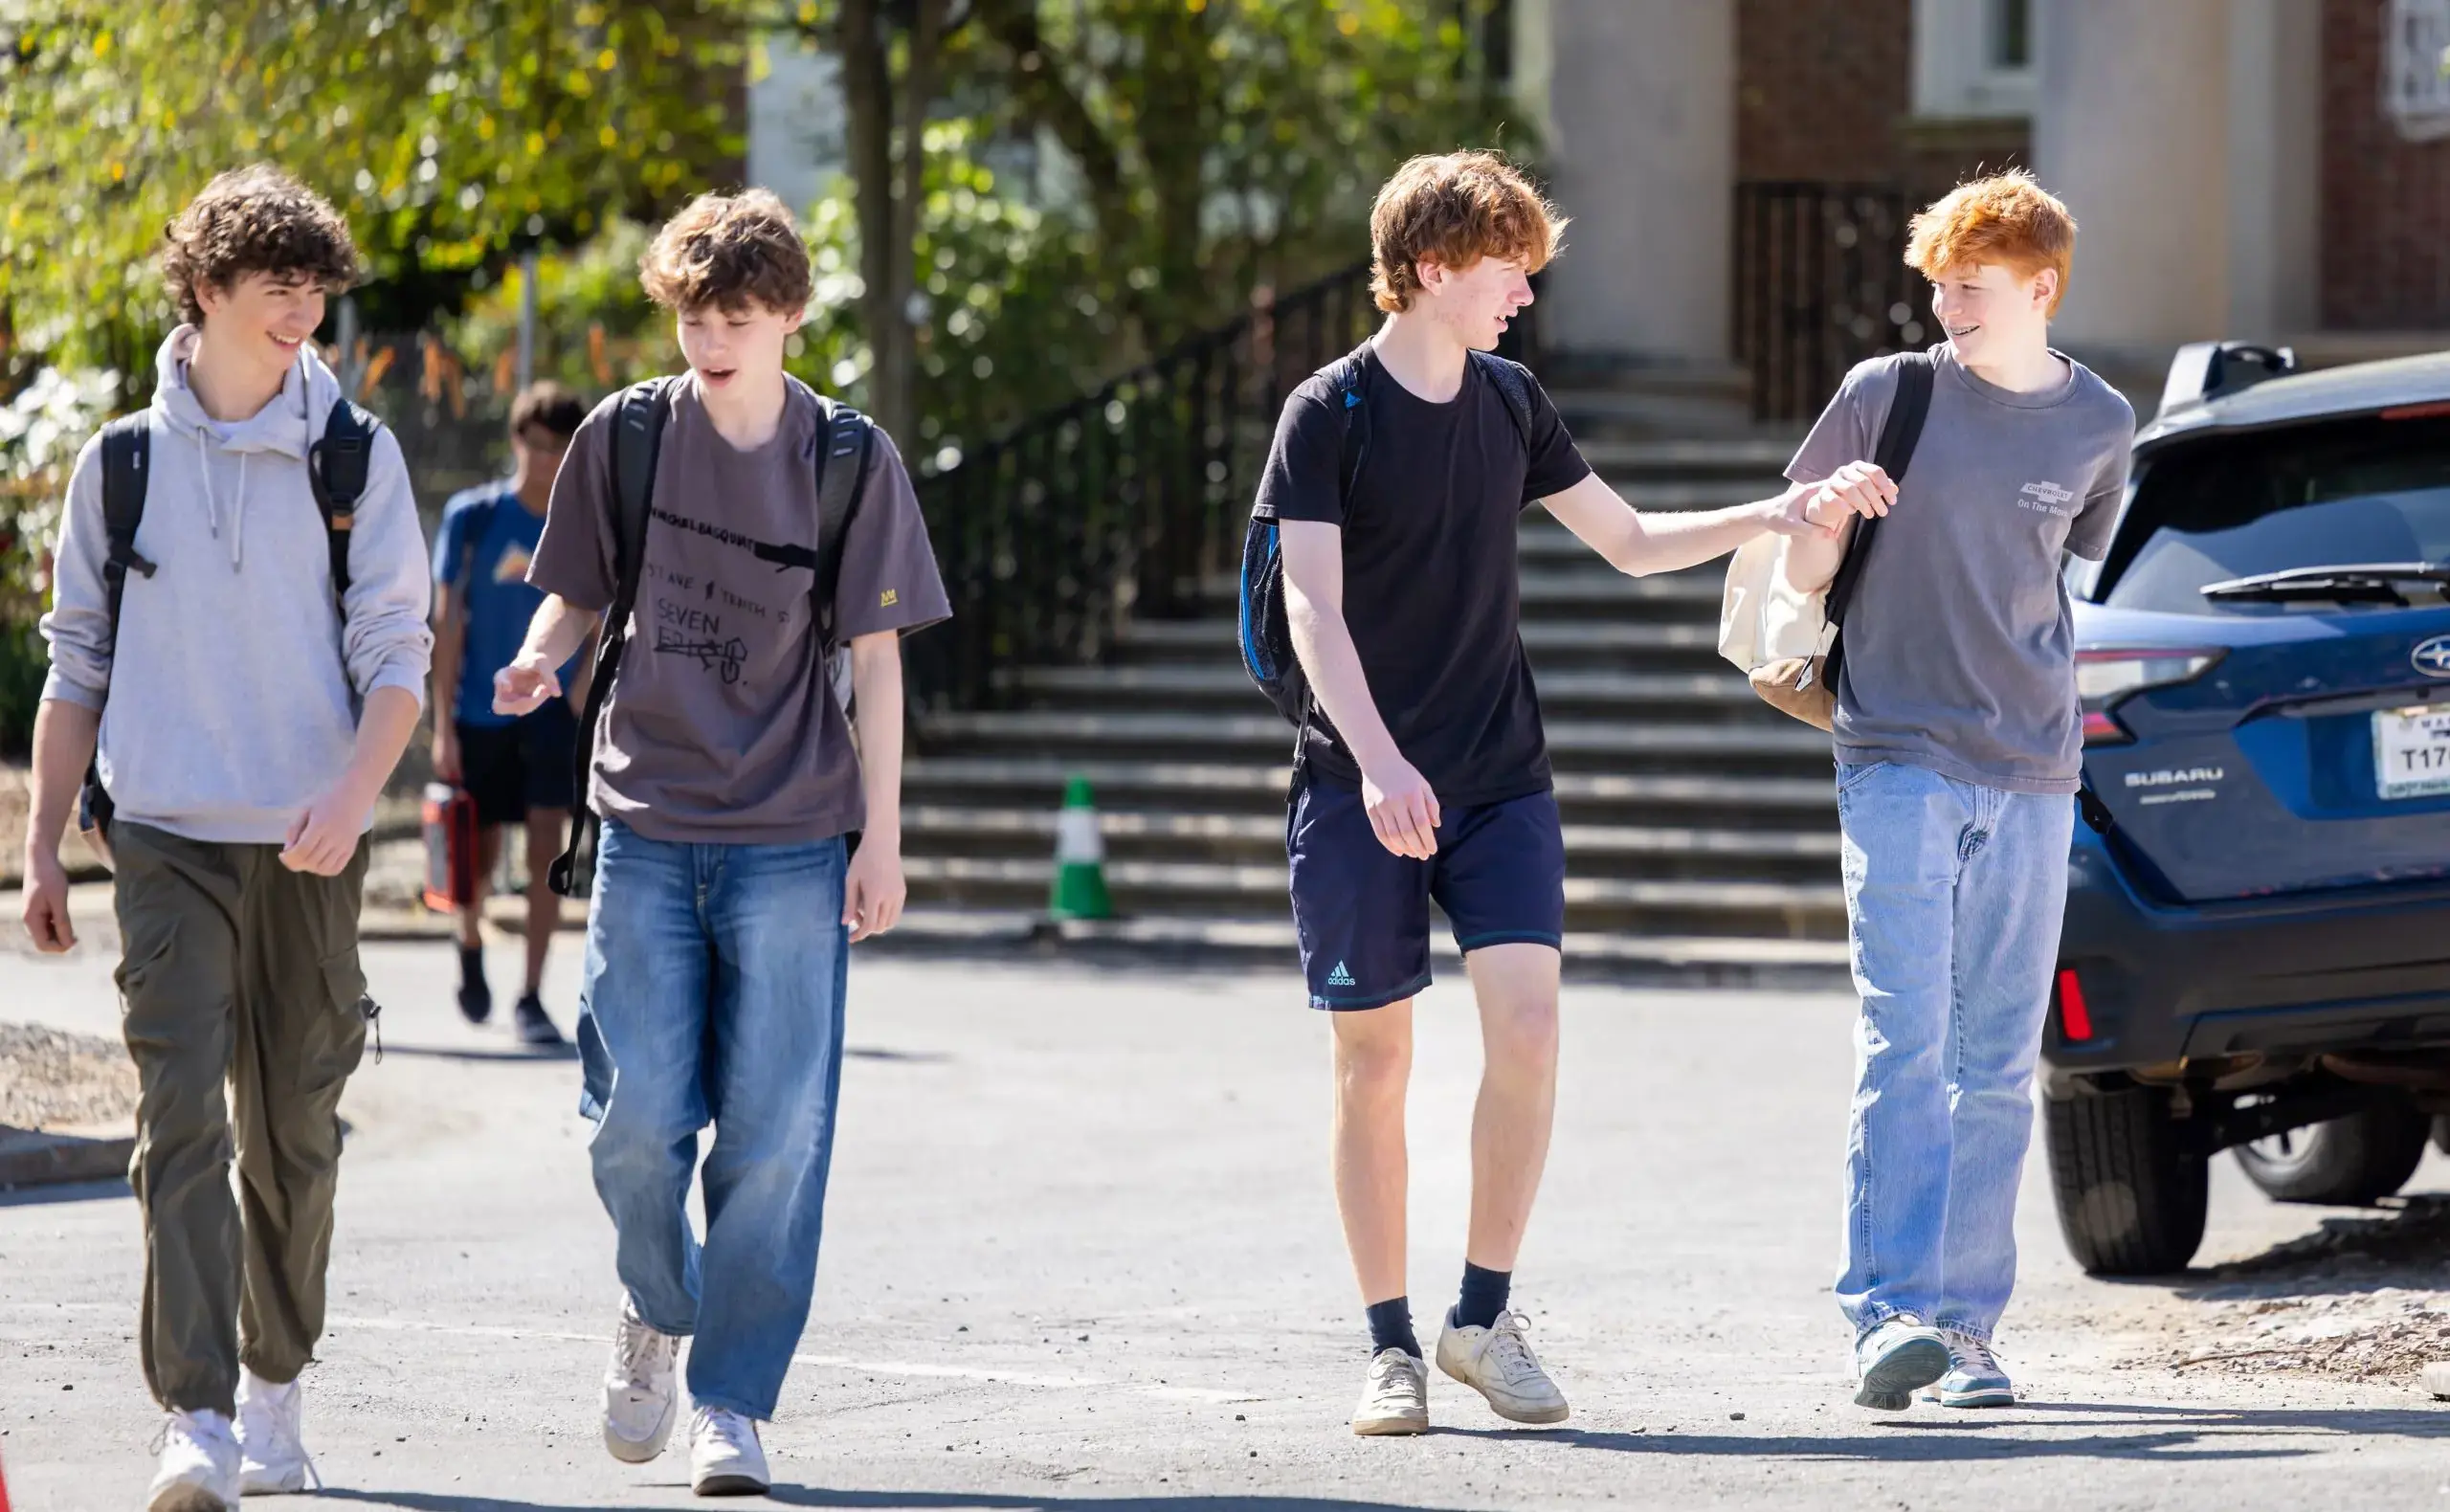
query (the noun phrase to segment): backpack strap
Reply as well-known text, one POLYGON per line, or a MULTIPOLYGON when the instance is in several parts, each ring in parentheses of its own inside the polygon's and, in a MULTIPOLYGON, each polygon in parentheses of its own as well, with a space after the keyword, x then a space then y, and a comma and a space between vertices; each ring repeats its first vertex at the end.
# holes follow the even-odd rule
POLYGON ((331 577, 336 604, 345 615, 345 597, 350 585, 349 559, 355 508, 368 481, 372 443, 381 423, 369 412, 344 397, 334 403, 322 436, 309 446, 309 481, 326 527, 331 577))
POLYGON ((645 540, 651 516, 653 488, 661 437, 670 413, 669 390, 674 380, 660 377, 633 386, 620 395, 613 418, 611 482, 613 498, 615 588, 599 626, 593 668, 572 754, 574 793, 568 843, 548 871, 548 884, 558 896, 582 897, 590 891, 599 821, 589 801, 596 734, 619 668, 641 578, 645 540))
POLYGON ((1319 370, 1316 376, 1327 384, 1331 395, 1330 402, 1341 427, 1339 468, 1339 498, 1348 507, 1368 450, 1370 426, 1366 402, 1370 369, 1367 345, 1319 370))
POLYGON ((864 490, 873 453, 875 427, 861 411, 820 395, 818 400, 825 426, 813 457, 818 505, 816 561, 812 589, 814 622, 820 633, 820 654, 830 654, 834 646, 834 611, 847 530, 864 490), (856 456, 856 466, 835 465, 856 456))
MULTIPOLYGON (((1901 353, 1893 367, 1898 385, 1871 458, 1895 483, 1902 483, 1919 442, 1933 392, 1936 361, 1928 351, 1901 353)), ((1825 613, 1830 626, 1839 628, 1858 587, 1880 521, 1858 518, 1847 551, 1826 593, 1825 613)), ((1834 687, 1841 665, 1842 633, 1831 645, 1823 665, 1823 679, 1834 687)))
POLYGON ((1532 417, 1531 389, 1533 381, 1527 369, 1515 362, 1493 353, 1470 350, 1469 361, 1489 378, 1497 389, 1528 455, 1531 446, 1532 417))
POLYGON ((108 620, 114 650, 120 623, 126 574, 131 570, 150 579, 158 567, 136 550, 136 540, 145 508, 149 474, 150 412, 144 411, 110 421, 101 431, 102 502, 107 552, 102 566, 108 620))

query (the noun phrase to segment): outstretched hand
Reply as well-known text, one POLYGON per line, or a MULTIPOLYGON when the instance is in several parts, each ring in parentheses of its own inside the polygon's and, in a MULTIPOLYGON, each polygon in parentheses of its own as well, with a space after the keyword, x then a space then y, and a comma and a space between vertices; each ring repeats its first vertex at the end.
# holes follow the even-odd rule
POLYGON ((1845 464, 1808 492, 1802 503, 1802 517, 1832 533, 1845 524, 1850 518, 1881 519, 1894 506, 1898 496, 1897 484, 1874 462, 1859 460, 1845 464))

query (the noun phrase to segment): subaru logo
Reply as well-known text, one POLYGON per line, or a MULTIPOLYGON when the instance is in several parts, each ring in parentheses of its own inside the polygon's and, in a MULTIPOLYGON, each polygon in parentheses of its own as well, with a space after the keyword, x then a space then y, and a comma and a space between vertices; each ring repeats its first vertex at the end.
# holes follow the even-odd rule
POLYGON ((2416 669, 2426 676, 2436 678, 2450 678, 2450 634, 2431 637, 2417 644, 2411 653, 2411 660, 2416 669))

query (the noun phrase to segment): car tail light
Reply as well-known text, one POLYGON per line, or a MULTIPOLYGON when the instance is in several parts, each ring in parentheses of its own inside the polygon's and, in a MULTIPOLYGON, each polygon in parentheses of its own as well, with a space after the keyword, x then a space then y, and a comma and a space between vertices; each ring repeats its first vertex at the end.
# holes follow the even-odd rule
POLYGON ((2078 651, 2076 676, 2083 720, 2083 737, 2086 745, 2123 744, 2133 738, 2114 716, 2114 706, 2129 696, 2150 688, 2185 682, 2202 674, 2224 654, 2217 648, 2109 648, 2078 651))
POLYGON ((2092 1039, 2093 1028, 2080 978, 2075 967, 2064 967, 2058 973, 2057 995, 2062 1037, 2069 1042, 2083 1042, 2092 1039))

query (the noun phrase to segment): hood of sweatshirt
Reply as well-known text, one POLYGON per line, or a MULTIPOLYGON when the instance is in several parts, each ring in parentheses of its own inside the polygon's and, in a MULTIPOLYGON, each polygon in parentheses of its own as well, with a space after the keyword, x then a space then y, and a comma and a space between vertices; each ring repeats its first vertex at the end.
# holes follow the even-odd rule
POLYGON ((237 421, 217 421, 210 417, 189 383, 189 368, 201 337, 196 326, 182 323, 165 339, 156 356, 157 378, 152 402, 157 435, 193 449, 212 536, 225 546, 234 568, 243 561, 248 457, 268 453, 301 463, 342 389, 339 380, 307 343, 285 373, 279 391, 254 415, 237 421))

